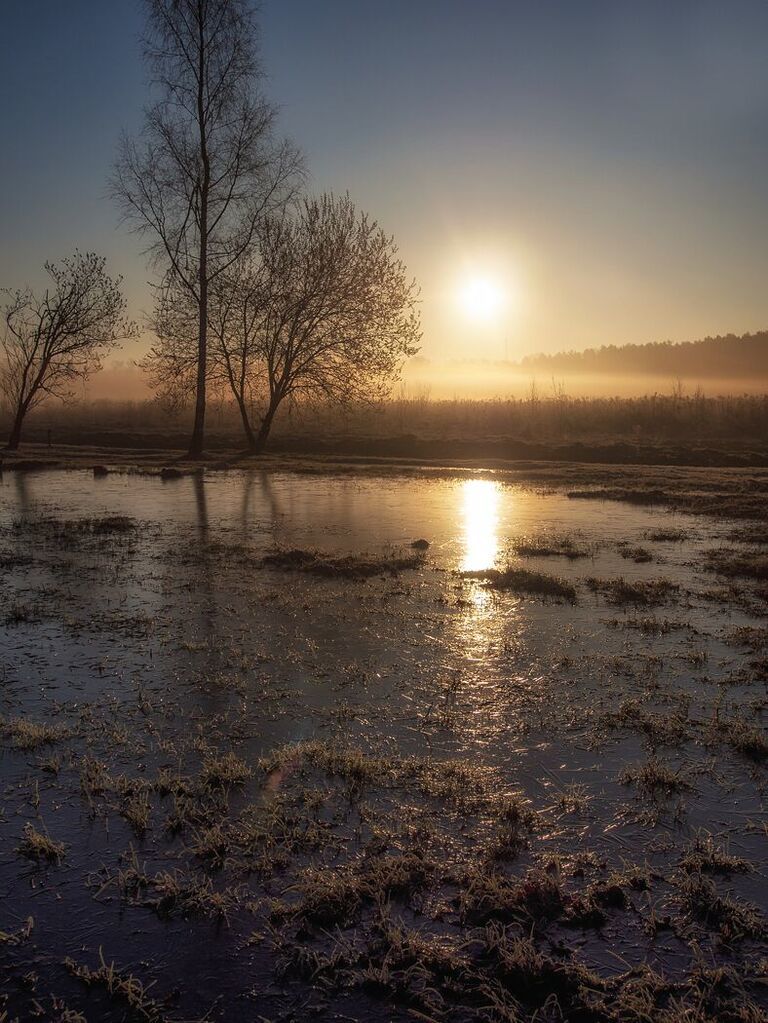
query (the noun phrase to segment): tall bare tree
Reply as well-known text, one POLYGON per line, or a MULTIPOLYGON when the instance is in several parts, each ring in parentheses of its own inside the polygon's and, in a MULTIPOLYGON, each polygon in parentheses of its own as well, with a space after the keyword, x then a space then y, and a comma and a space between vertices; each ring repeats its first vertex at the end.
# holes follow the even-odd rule
MULTIPOLYGON (((238 406, 250 451, 264 450, 276 413, 284 401, 345 403, 378 401, 388 395, 405 359, 416 354, 421 334, 417 309, 418 292, 397 253, 395 242, 345 197, 328 196, 300 201, 291 215, 267 218, 258 229, 255 254, 237 261, 212 291, 210 312, 212 378, 218 389, 229 390, 238 406)), ((143 364, 167 396, 182 399, 189 392, 194 355, 189 340, 190 310, 183 287, 171 285, 156 308, 155 325, 158 341, 143 364)))
POLYGON ((122 341, 136 336, 139 330, 124 316, 126 304, 121 292, 121 278, 112 278, 105 271, 105 260, 94 253, 77 254, 56 264, 46 263, 45 268, 53 285, 38 297, 29 289, 7 292, 9 297, 2 310, 2 324, 0 336, 0 389, 12 410, 12 426, 7 447, 12 450, 18 449, 24 420, 29 411, 50 396, 65 400, 71 396, 73 385, 99 369, 101 356, 122 341))
POLYGON ((189 454, 199 458, 204 447, 208 353, 208 309, 210 288, 249 250, 262 217, 275 212, 291 197, 301 178, 301 160, 289 143, 276 140, 274 132, 275 111, 258 90, 260 71, 256 50, 256 25, 249 0, 144 0, 147 17, 145 56, 160 99, 147 111, 143 134, 139 140, 123 139, 111 186, 124 214, 139 231, 152 237, 150 252, 163 274, 186 292, 196 311, 196 392, 194 424, 189 454))

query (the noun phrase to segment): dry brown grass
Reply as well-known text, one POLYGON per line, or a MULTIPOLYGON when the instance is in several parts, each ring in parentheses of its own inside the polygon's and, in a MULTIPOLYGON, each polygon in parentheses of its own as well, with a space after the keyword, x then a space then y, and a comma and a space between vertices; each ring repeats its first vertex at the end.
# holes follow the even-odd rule
POLYGON ((577 600, 577 592, 574 586, 563 579, 544 573, 509 566, 504 569, 488 569, 480 571, 466 571, 461 573, 462 577, 482 581, 490 588, 495 590, 556 599, 563 599, 573 603, 577 600))
POLYGON ((60 863, 65 855, 66 847, 63 843, 54 841, 48 834, 37 830, 32 823, 27 822, 23 829, 23 838, 17 849, 18 855, 36 862, 60 863))
POLYGON ((391 554, 380 556, 351 554, 343 556, 336 556, 308 550, 290 549, 275 552, 262 558, 261 566, 286 571, 296 571, 320 577, 331 578, 364 579, 384 575, 396 575, 402 571, 418 569, 424 565, 424 554, 421 549, 412 554, 391 554))
POLYGON ((586 579, 587 588, 602 595, 608 603, 616 605, 652 606, 668 604, 677 598, 680 589, 678 585, 665 579, 629 581, 621 577, 613 579, 602 579, 591 577, 586 579))

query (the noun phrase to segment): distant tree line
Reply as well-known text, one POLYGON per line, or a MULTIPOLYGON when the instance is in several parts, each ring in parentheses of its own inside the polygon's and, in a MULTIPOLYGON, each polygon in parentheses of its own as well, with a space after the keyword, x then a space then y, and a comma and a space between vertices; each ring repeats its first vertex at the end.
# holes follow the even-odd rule
POLYGON ((661 376, 670 380, 678 377, 690 379, 747 379, 756 376, 768 376, 768 330, 739 336, 732 334, 705 338, 697 341, 674 343, 670 341, 619 346, 612 345, 578 351, 567 351, 549 355, 541 354, 526 357, 518 364, 526 371, 542 372, 548 375, 566 374, 579 375, 614 375, 637 374, 647 376, 661 376))

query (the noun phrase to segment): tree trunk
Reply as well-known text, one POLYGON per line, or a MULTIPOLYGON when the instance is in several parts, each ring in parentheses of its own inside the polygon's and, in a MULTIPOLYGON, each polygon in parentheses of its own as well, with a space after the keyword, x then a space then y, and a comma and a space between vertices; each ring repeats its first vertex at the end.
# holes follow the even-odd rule
POLYGON ((263 418, 258 432, 250 449, 254 454, 258 454, 262 453, 266 446, 274 416, 277 410, 277 403, 273 402, 268 408, 263 418))
POLYGON ((245 401, 238 396, 237 401, 241 417, 243 427, 246 438, 248 450, 254 454, 256 451, 257 438, 250 421, 245 401))
POLYGON ((195 460, 203 455, 206 411, 207 354, 208 286, 208 204, 210 185, 210 163, 208 151, 204 101, 207 56, 205 49, 203 10, 199 9, 198 72, 197 116, 199 135, 199 151, 203 172, 200 195, 199 288, 199 327, 195 414, 193 429, 188 456, 195 460))
POLYGON ((189 457, 196 459, 202 456, 204 449, 204 440, 206 405, 207 357, 207 282, 203 283, 203 267, 206 261, 201 252, 201 271, 199 313, 199 330, 195 414, 192 434, 189 450, 189 457))
POLYGON ((26 409, 20 404, 17 409, 9 438, 5 449, 13 451, 17 450, 20 445, 22 425, 26 409))

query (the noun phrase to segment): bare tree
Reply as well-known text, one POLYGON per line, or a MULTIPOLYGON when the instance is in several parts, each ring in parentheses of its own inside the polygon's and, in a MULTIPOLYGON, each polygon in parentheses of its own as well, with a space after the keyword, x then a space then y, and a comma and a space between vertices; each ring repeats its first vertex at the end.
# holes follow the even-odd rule
POLYGON ((249 0, 144 0, 148 19, 144 54, 161 97, 147 112, 143 135, 138 142, 124 137, 112 181, 112 191, 127 218, 142 232, 154 238, 149 250, 156 264, 186 292, 196 312, 195 418, 189 454, 197 458, 203 453, 208 361, 208 309, 210 288, 249 250, 262 217, 278 210, 293 194, 301 177, 301 159, 289 143, 276 141, 274 131, 275 112, 256 89, 260 74, 256 51, 256 28, 249 0))
MULTIPOLYGON (((299 202, 293 214, 265 219, 258 231, 255 254, 237 261, 212 291, 209 313, 212 375, 216 388, 229 389, 238 407, 250 451, 263 451, 279 406, 287 399, 303 404, 318 401, 334 403, 375 402, 387 396, 406 358, 417 353, 420 336, 416 285, 408 277, 393 240, 345 197, 326 196, 299 202)), ((188 340, 190 310, 183 288, 171 281, 156 309, 155 324, 158 340, 144 363, 157 385, 166 381, 165 394, 180 399, 189 391, 193 352, 188 340)))
POLYGON ((56 264, 48 263, 44 266, 54 285, 38 297, 29 289, 7 292, 9 297, 2 311, 3 320, 0 341, 3 359, 0 365, 0 387, 12 410, 12 426, 7 448, 16 451, 20 442, 23 423, 28 412, 50 396, 65 400, 70 397, 73 384, 100 369, 100 356, 123 341, 137 335, 137 327, 124 317, 126 304, 121 292, 121 278, 113 278, 105 273, 105 260, 93 253, 77 254, 56 264))
MULTIPOLYGON (((254 406, 263 383, 258 372, 262 340, 261 327, 268 291, 264 268, 249 252, 212 284, 208 306, 208 393, 220 400, 234 400, 238 407, 249 448, 256 444, 251 423, 254 406)), ((169 412, 176 413, 186 406, 195 392, 197 356, 195 339, 196 311, 185 288, 170 275, 157 292, 154 311, 150 323, 158 339, 140 365, 150 376, 150 384, 162 406, 169 412)))

